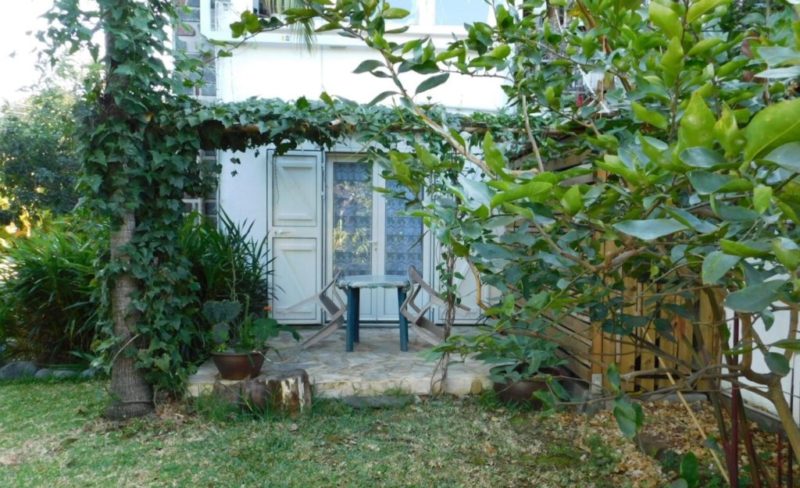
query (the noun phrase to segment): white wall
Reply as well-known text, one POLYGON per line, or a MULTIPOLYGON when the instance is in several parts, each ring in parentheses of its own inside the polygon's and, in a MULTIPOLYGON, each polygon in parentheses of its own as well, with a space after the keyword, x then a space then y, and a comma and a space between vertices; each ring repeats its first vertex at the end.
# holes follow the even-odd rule
POLYGON ((220 161, 222 168, 219 185, 219 207, 225 211, 234 222, 253 222, 251 237, 257 240, 264 238, 267 234, 267 153, 262 149, 257 157, 255 151, 241 152, 232 152, 226 151, 220 152, 220 161), (240 158, 241 164, 231 164, 231 158, 240 158), (235 171, 236 175, 231 174, 235 171))
MULTIPOLYGON (((353 70, 365 59, 376 59, 376 53, 357 40, 344 38, 335 33, 324 33, 317 35, 313 49, 310 53, 301 40, 288 29, 259 35, 232 51, 233 57, 220 59, 218 66, 218 99, 225 101, 238 101, 252 96, 293 100, 302 96, 316 100, 323 91, 366 104, 382 91, 396 89, 390 80, 377 78, 369 74, 353 74, 353 70)), ((417 98, 421 103, 432 101, 453 108, 468 110, 496 110, 504 105, 506 98, 500 87, 502 80, 495 78, 474 78, 452 73, 450 80, 444 85, 424 93, 417 98)), ((228 25, 237 19, 240 11, 252 5, 251 0, 233 0, 228 10, 218 8, 217 21, 213 23, 203 18, 203 34, 212 39, 231 40, 228 25)), ((396 36, 398 42, 421 38, 430 33, 435 46, 442 48, 452 41, 452 29, 463 33, 463 29, 438 26, 416 26, 408 33, 396 36)), ((412 73, 404 73, 401 78, 409 91, 413 93, 417 85, 427 77, 412 73)), ((204 0, 204 8, 209 8, 206 3, 213 0, 204 0)), ((383 104, 393 103, 388 98, 383 104)))
MULTIPOLYGON (((786 338, 789 330, 789 311, 780 311, 775 313, 775 320, 770 329, 766 330, 765 324, 760 320, 753 325, 754 329, 766 344, 775 342, 786 338)), ((747 390, 742 390, 743 400, 750 406, 775 414, 775 410, 771 402, 758 394, 747 390)), ((796 422, 800 423, 800 397, 800 368, 800 359, 795 355, 791 364, 795 373, 794 384, 795 401, 793 414, 796 422)), ((769 373, 763 354, 758 351, 753 351, 752 367, 755 372, 762 373, 769 373)), ((792 378, 791 373, 782 379, 782 386, 788 403, 790 397, 792 378)), ((730 383, 723 382, 723 390, 730 391, 730 383)), ((727 309, 728 319, 733 319, 733 312, 727 309)), ((772 352, 784 353, 782 349, 773 348, 772 352)), ((744 383, 755 387, 756 385, 746 380, 742 380, 744 383)), ((728 345, 733 346, 733 338, 728 345)), ((766 391, 765 387, 760 387, 761 390, 766 391)), ((729 320, 729 324, 733 323, 729 320)))

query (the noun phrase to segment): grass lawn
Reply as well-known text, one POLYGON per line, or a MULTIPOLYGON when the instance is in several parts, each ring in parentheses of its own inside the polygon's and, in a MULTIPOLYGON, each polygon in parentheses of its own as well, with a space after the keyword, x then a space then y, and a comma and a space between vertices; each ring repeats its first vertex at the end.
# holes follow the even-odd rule
POLYGON ((312 413, 295 419, 233 414, 221 410, 209 402, 161 407, 158 417, 115 424, 98 418, 107 398, 103 382, 80 383, 21 383, 0 385, 0 486, 324 486, 468 486, 607 487, 630 486, 658 486, 658 471, 617 435, 597 435, 597 428, 571 414, 543 417, 530 413, 488 408, 476 400, 431 400, 394 409, 356 410, 336 401, 317 402, 312 413))

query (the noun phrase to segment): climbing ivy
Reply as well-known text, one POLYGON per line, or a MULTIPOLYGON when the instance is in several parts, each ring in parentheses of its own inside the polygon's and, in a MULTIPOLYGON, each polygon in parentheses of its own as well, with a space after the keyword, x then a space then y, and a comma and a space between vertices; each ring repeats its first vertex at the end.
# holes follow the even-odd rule
MULTIPOLYGON (((197 287, 186 258, 182 255, 176 232, 182 218, 182 199, 188 194, 206 194, 214 185, 221 166, 196 158, 201 149, 239 150, 271 145, 280 153, 293 149, 306 140, 328 148, 343 137, 362 144, 364 148, 386 152, 401 143, 432 136, 408 109, 362 106, 322 94, 320 102, 252 99, 235 103, 204 104, 180 94, 179 85, 195 78, 186 73, 201 66, 178 58, 172 71, 164 63, 170 56, 168 32, 178 15, 171 0, 98 0, 96 9, 86 9, 79 0, 57 0, 47 16, 51 26, 41 36, 48 44, 48 53, 54 61, 65 52, 87 51, 95 62, 105 64, 104 76, 88 80, 85 89, 85 115, 81 116, 78 138, 83 163, 79 186, 89 208, 112 222, 118 234, 133 222, 131 235, 111 239, 112 259, 98 270, 98 278, 104 283, 101 301, 110 318, 104 325, 104 338, 97 349, 112 358, 112 394, 120 405, 151 402, 150 398, 125 399, 124 377, 114 382, 114 370, 126 371, 122 376, 141 375, 149 386, 179 394, 195 365, 188 360, 205 347, 197 319, 197 287), (120 366, 122 359, 132 361, 133 370, 120 366)), ((511 125, 512 116, 455 116, 433 107, 430 116, 448 119, 454 128, 468 130, 478 135, 490 128, 498 134, 511 125)), ((260 28, 277 28, 284 24, 275 19, 261 20, 260 28)))

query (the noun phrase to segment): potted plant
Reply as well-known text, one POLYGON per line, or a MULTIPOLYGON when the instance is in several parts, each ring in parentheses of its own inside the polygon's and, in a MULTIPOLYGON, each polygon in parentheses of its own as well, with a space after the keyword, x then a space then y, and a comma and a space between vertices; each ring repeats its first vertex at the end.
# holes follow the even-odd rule
MULTIPOLYGON (((264 362, 264 355, 268 348, 267 341, 287 329, 269 316, 260 317, 248 311, 244 311, 241 303, 234 300, 207 301, 203 306, 203 314, 211 326, 211 339, 215 344, 212 358, 223 380, 241 380, 258 375, 264 362)), ((295 331, 290 331, 297 341, 299 337, 295 331)))
POLYGON ((433 349, 435 354, 448 353, 459 354, 463 357, 472 356, 485 362, 496 365, 490 371, 490 376, 499 399, 504 402, 541 408, 543 402, 537 397, 551 391, 561 398, 568 396, 559 383, 553 380, 552 376, 562 376, 565 372, 558 367, 565 362, 556 355, 557 344, 540 338, 518 335, 505 335, 492 328, 488 328, 478 334, 471 336, 453 336, 433 349))
POLYGON ((493 388, 502 402, 541 408, 542 402, 537 396, 537 392, 552 392, 562 398, 565 394, 563 388, 551 377, 564 375, 563 370, 559 368, 565 361, 556 355, 557 344, 540 338, 514 335, 496 337, 494 341, 484 342, 482 349, 475 357, 489 363, 498 364, 490 370, 490 378, 494 384, 493 388))

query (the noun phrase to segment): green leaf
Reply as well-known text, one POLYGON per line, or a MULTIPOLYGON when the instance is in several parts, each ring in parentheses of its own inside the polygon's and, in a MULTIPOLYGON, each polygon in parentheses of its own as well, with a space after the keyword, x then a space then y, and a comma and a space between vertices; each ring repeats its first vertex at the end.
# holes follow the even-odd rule
POLYGON ((769 207, 772 201, 773 191, 771 187, 764 185, 759 185, 754 188, 753 195, 753 201, 754 207, 759 213, 763 214, 769 207))
POLYGON ((714 136, 725 151, 726 156, 732 157, 738 153, 744 143, 744 139, 738 126, 734 113, 727 105, 723 104, 721 117, 715 124, 713 130, 714 136))
POLYGON ((767 242, 745 241, 734 241, 726 239, 722 239, 720 243, 721 250, 728 254, 741 257, 765 257, 769 255, 770 246, 767 242))
POLYGON ((800 141, 800 98, 796 98, 771 105, 757 113, 744 130, 746 141, 744 152, 745 162, 749 162, 766 151, 783 145, 789 142, 800 141))
POLYGON ((702 280, 704 284, 715 284, 729 271, 741 261, 741 257, 729 255, 719 251, 713 251, 706 256, 702 265, 702 280))
POLYGON ((579 185, 574 185, 566 191, 561 200, 561 204, 568 215, 575 215, 583 209, 584 204, 579 185))
POLYGON ((682 25, 677 13, 668 7, 661 4, 655 1, 651 1, 648 9, 650 21, 661 30, 670 38, 680 38, 683 31, 682 25))
POLYGON ((410 13, 409 11, 401 8, 395 8, 391 7, 393 8, 388 8, 383 11, 383 17, 390 20, 397 19, 402 19, 408 16, 410 13))
POLYGON ((394 95, 398 95, 399 93, 395 91, 385 91, 381 93, 380 93, 367 104, 369 106, 373 106, 375 105, 386 98, 387 98, 394 95))
POLYGON ((383 66, 383 63, 377 60, 365 60, 358 65, 353 72, 354 73, 358 74, 372 71, 377 68, 383 66))
POLYGON ((688 173, 688 177, 691 184, 699 194, 706 195, 714 193, 718 191, 728 183, 733 180, 733 176, 725 175, 703 171, 692 171, 688 173))
POLYGON ((693 147, 680 152, 680 158, 683 163, 694 168, 709 169, 715 169, 729 165, 725 159, 717 152, 711 149, 703 147, 693 147))
POLYGON ((674 219, 651 219, 647 220, 632 220, 622 221, 612 226, 616 229, 621 232, 646 241, 653 240, 680 231, 688 229, 684 225, 674 219))
POLYGON ((693 45, 691 49, 687 53, 688 56, 697 56, 706 52, 715 46, 723 42, 723 39, 718 37, 710 37, 702 40, 693 45))
POLYGON ((661 59, 660 63, 663 73, 664 84, 671 87, 675 82, 679 73, 683 67, 683 58, 684 54, 681 42, 680 37, 673 37, 670 42, 667 49, 661 59))
POLYGON ((483 143, 483 150, 485 159, 488 166, 496 173, 503 173, 506 166, 505 157, 496 145, 490 132, 486 132, 483 143))
POLYGON ((680 466, 680 472, 681 478, 685 481, 688 488, 695 488, 699 486, 699 465, 697 459, 693 452, 689 452, 683 456, 680 466))
POLYGON ((780 289, 786 282, 786 280, 772 280, 750 286, 738 291, 729 294, 725 300, 725 305, 730 308, 736 311, 750 313, 759 313, 771 305, 778 297, 778 293, 780 289))
POLYGON ((772 250, 779 262, 790 271, 795 271, 800 265, 800 248, 795 241, 784 237, 780 237, 772 240, 772 250))
POLYGON ((420 83, 416 90, 415 94, 419 94, 426 91, 430 90, 441 85, 447 81, 449 77, 449 73, 443 73, 438 75, 432 76, 420 83))
POLYGON ((793 351, 800 352, 800 340, 794 339, 783 339, 769 345, 771 347, 775 347, 779 348, 793 351))
POLYGON ((716 118, 705 102, 702 95, 699 91, 694 91, 692 95, 689 103, 680 121, 678 138, 683 147, 687 148, 700 146, 707 147, 711 147, 714 139, 713 134, 713 128, 716 122, 716 118))
POLYGON ((707 12, 714 9, 719 6, 730 2, 730 0, 696 0, 689 8, 687 12, 686 19, 688 23, 691 23, 707 12))
POLYGON ((610 388, 614 392, 619 392, 621 389, 621 379, 618 367, 615 363, 611 363, 607 369, 607 373, 606 377, 609 383, 610 388))
POLYGON ((499 59, 503 59, 507 57, 511 52, 511 48, 506 44, 501 44, 488 53, 489 56, 499 59))
POLYGON ((658 112, 650 110, 636 102, 631 102, 631 107, 634 114, 635 118, 642 122, 647 123, 661 129, 665 129, 668 124, 666 117, 658 112))
POLYGON ((768 154, 761 159, 768 161, 788 170, 796 173, 800 173, 800 142, 790 142, 774 149, 768 154))
POLYGON ((782 354, 774 352, 769 352, 765 354, 765 360, 768 367, 771 372, 782 377, 787 375, 791 370, 790 364, 787 358, 782 354))
POLYGON ((643 424, 644 419, 644 415, 640 404, 632 402, 625 397, 615 398, 613 413, 620 429, 625 437, 632 438, 637 434, 643 424))

